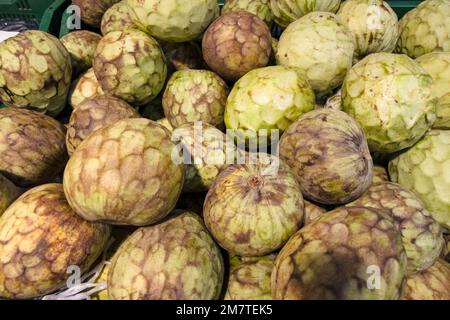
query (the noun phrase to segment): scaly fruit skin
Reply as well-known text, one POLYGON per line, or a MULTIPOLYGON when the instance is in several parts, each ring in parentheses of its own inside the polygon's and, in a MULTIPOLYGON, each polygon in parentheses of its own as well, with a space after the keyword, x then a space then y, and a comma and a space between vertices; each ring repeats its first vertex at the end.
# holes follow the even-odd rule
POLYGON ((69 155, 72 155, 74 151, 82 141, 86 139, 91 133, 99 129, 115 123, 120 120, 128 118, 139 118, 140 116, 136 110, 123 100, 107 95, 102 95, 84 100, 71 114, 67 127, 66 140, 66 144, 69 155))
POLYGON ((203 57, 209 67, 227 80, 231 81, 235 81, 253 69, 266 66, 269 62, 272 49, 271 46, 271 34, 267 25, 257 16, 245 11, 229 12, 222 16, 211 24, 205 33, 202 41, 203 57))
POLYGON ((436 114, 437 118, 435 123, 433 126, 434 129, 443 129, 447 130, 450 129, 450 91, 449 93, 441 97, 438 102, 437 107, 436 114))
POLYGON ((219 14, 219 8, 217 0, 192 0, 188 1, 168 0, 128 0, 127 3, 130 9, 130 13, 134 23, 143 30, 158 39, 171 42, 184 42, 193 40, 200 36, 208 26, 219 14))
POLYGON ((270 2, 273 13, 277 24, 284 28, 295 21, 309 13, 313 11, 330 12, 336 13, 339 8, 341 1, 339 0, 322 0, 318 1, 314 0, 271 0, 270 2))
POLYGON ((270 0, 227 0, 224 5, 222 9, 222 15, 229 12, 238 11, 246 11, 256 15, 262 20, 270 27, 272 26, 274 20, 274 16, 272 11, 270 7, 270 0))
POLYGON ((223 128, 225 107, 228 94, 228 88, 225 82, 217 75, 213 72, 206 70, 196 70, 186 69, 174 73, 167 84, 166 88, 163 95, 162 103, 164 110, 164 114, 174 128, 176 128, 184 124, 198 121, 215 126, 219 128, 223 128))
POLYGON ((81 103, 86 99, 91 98, 97 95, 103 95, 104 93, 95 75, 93 68, 90 68, 76 80, 72 84, 69 94, 69 102, 73 109, 74 109, 81 103))
POLYGON ((282 247, 292 234, 296 232, 302 224, 304 209, 303 199, 299 185, 291 171, 283 162, 273 157, 271 164, 264 164, 266 158, 262 158, 256 164, 233 165, 221 172, 208 192, 205 202, 203 215, 208 229, 219 244, 229 252, 243 257, 261 256, 266 255, 282 247))
POLYGON ((321 207, 306 200, 304 200, 305 207, 305 211, 304 226, 310 224, 317 219, 323 215, 327 212, 327 210, 321 207))
POLYGON ((364 134, 361 129, 353 119, 343 112, 331 109, 318 109, 305 114, 288 128, 281 138, 279 145, 280 156, 293 170, 300 184, 303 195, 308 199, 319 203, 332 205, 348 203, 356 199, 366 191, 372 182, 373 170, 373 164, 364 134))
POLYGON ((51 35, 41 31, 34 30, 23 32, 0 43, 0 100, 7 106, 11 106, 31 109, 54 116, 58 115, 65 105, 72 74, 72 68, 69 54, 66 49, 58 39, 51 35))
POLYGON ((191 41, 191 42, 176 43, 160 42, 165 55, 169 65, 169 73, 173 73, 177 71, 188 69, 204 69, 206 65, 203 58, 200 46, 195 42, 191 41))
POLYGON ((230 273, 228 278, 227 289, 225 295, 225 300, 271 300, 271 275, 274 265, 276 254, 254 258, 241 258, 237 256, 230 256, 230 273))
POLYGON ((380 52, 392 52, 395 48, 399 35, 398 20, 397 16, 388 3, 382 0, 349 0, 344 2, 337 13, 343 22, 350 30, 354 34, 356 45, 355 58, 362 58, 368 54, 380 52))
POLYGON ((450 51, 450 18, 450 3, 446 0, 428 0, 422 2, 415 8, 407 13, 400 21, 400 36, 397 45, 396 52, 402 53, 406 54, 412 58, 416 58, 427 53, 441 51, 450 51))
POLYGON ((87 137, 77 148, 68 162, 64 174, 64 189, 69 203, 76 212, 89 221, 104 221, 112 224, 141 226, 157 222, 164 218, 174 207, 181 192, 184 180, 184 165, 175 163, 172 159, 172 153, 176 146, 171 140, 171 136, 168 130, 155 122, 147 119, 140 118, 121 120, 110 126, 97 130, 87 137))
POLYGON ((365 131, 371 151, 383 153, 393 153, 410 147, 418 141, 434 123, 437 99, 431 93, 433 80, 419 64, 405 55, 386 53, 376 53, 366 57, 354 66, 347 75, 342 88, 343 106, 344 111, 353 116, 365 131))
POLYGON ((389 182, 385 182, 372 185, 366 193, 357 200, 347 205, 350 206, 361 206, 375 209, 383 212, 392 218, 402 237, 403 246, 404 246, 408 260, 407 271, 409 275, 415 273, 425 270, 431 266, 439 256, 441 252, 443 243, 442 229, 438 223, 433 219, 431 215, 424 207, 423 203, 413 194, 397 184, 389 182))
POLYGON ((277 257, 272 275, 272 295, 274 299, 295 300, 309 300, 313 299, 335 300, 387 300, 398 299, 401 293, 406 269, 406 257, 400 237, 392 221, 387 217, 371 209, 365 208, 349 208, 341 207, 324 215, 295 234, 283 248, 277 257), (376 284, 372 278, 375 271, 379 271, 379 289, 370 289, 370 286, 376 284))
POLYGON ((81 20, 85 23, 95 28, 99 28, 101 23, 102 17, 109 7, 121 0, 72 0, 73 4, 78 6, 80 9, 81 20))
POLYGON ((281 35, 278 47, 278 51, 276 58, 278 64, 290 67, 298 67, 305 73, 313 89, 319 94, 325 94, 341 85, 348 70, 351 68, 355 47, 353 36, 349 29, 343 24, 337 16, 331 13, 323 12, 312 12, 289 25, 287 29, 281 35))
POLYGON ((102 38, 98 45, 93 62, 93 66, 96 77, 104 92, 118 97, 135 106, 141 106, 147 104, 158 95, 162 89, 164 85, 167 73, 167 69, 165 57, 159 44, 152 38, 143 32, 138 30, 128 29, 129 30, 111 32, 102 38))
POLYGON ((4 175, 18 186, 25 187, 41 184, 49 181, 64 167, 67 156, 65 148, 65 129, 59 122, 48 116, 34 111, 16 108, 5 108, 0 110, 0 170, 4 175))
POLYGON ((112 260, 108 278, 108 293, 110 298, 114 300, 207 300, 218 299, 221 291, 224 271, 222 256, 219 249, 208 233, 200 217, 192 212, 185 212, 162 223, 152 226, 141 228, 136 231, 122 244, 112 260))
POLYGON ((450 300, 450 264, 440 259, 435 262, 435 264, 428 269, 418 274, 413 275, 408 278, 407 279, 402 299, 405 300, 450 300))
POLYGON ((92 67, 92 61, 94 57, 94 53, 101 38, 101 35, 90 31, 82 30, 71 32, 61 38, 60 40, 67 50, 69 52, 72 64, 73 76, 77 76, 82 73, 83 73, 92 67))
POLYGON ((387 171, 385 167, 377 165, 374 165, 374 171, 373 169, 374 174, 373 176, 373 180, 372 184, 387 182, 389 182, 388 172, 387 171))
POLYGON ((450 198, 448 190, 450 190, 450 131, 442 130, 432 130, 418 143, 413 147, 389 162, 389 173, 392 181, 398 183, 408 190, 414 192, 425 204, 425 206, 432 215, 434 219, 446 228, 450 228, 450 198))
POLYGON ((169 121, 168 122, 167 118, 163 118, 156 120, 156 123, 160 124, 162 126, 172 133, 174 130, 174 129, 171 125, 169 121))
POLYGON ((220 172, 224 170, 228 166, 230 162, 234 163, 234 158, 228 159, 226 144, 227 144, 227 139, 224 133, 218 129, 205 123, 198 124, 192 123, 187 123, 175 129, 172 135, 172 140, 182 149, 183 153, 184 163, 186 167, 185 178, 185 182, 183 188, 183 192, 198 192, 207 191, 211 186, 220 172))
POLYGON ((133 22, 128 6, 125 1, 120 1, 109 8, 104 14, 101 21, 101 32, 103 36, 110 32, 116 31, 120 31, 128 29, 136 29, 137 27, 133 22))
POLYGON ((87 271, 101 253, 108 239, 110 232, 109 226, 103 224, 87 222, 80 217, 70 208, 64 196, 62 184, 47 184, 29 190, 16 200, 6 211, 0 219, 0 296, 6 298, 27 299, 36 297, 50 293, 64 286, 66 279, 71 275, 67 272, 69 266, 74 265, 80 268, 81 273, 87 271))
POLYGON ((2 175, 0 173, 0 217, 14 200, 16 200, 22 192, 22 190, 14 185, 14 184, 2 175))
POLYGON ((271 132, 276 131, 280 135, 294 122, 303 114, 313 110, 315 106, 315 94, 304 75, 298 68, 289 68, 281 66, 273 66, 256 69, 251 71, 241 78, 234 86, 227 100, 225 114, 225 122, 227 129, 237 130, 238 136, 248 137, 249 141, 263 140, 271 137, 271 132), (267 137, 261 130, 265 128, 267 137))

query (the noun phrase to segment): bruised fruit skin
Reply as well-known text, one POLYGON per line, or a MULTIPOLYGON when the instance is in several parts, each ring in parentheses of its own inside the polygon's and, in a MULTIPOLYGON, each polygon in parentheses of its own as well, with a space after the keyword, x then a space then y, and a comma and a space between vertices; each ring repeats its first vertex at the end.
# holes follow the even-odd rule
POLYGON ((305 114, 288 128, 281 138, 279 146, 280 157, 292 168, 301 186, 303 195, 308 199, 323 204, 344 204, 355 200, 367 190, 372 182, 373 170, 373 164, 364 134, 353 118, 343 112, 332 109, 318 109, 305 114))
POLYGON ((158 39, 170 42, 185 42, 193 40, 200 36, 208 26, 219 14, 219 8, 217 0, 192 0, 188 1, 168 0, 127 0, 133 22, 141 29, 158 39))
POLYGON ((99 28, 101 23, 102 17, 109 7, 122 0, 72 0, 72 4, 76 5, 80 8, 80 12, 81 20, 85 23, 95 28, 99 28))
POLYGON ((54 116, 59 114, 65 105, 72 74, 72 67, 69 54, 61 42, 56 38, 48 33, 36 30, 29 30, 21 33, 0 43, 0 100, 7 106, 11 106, 31 109, 54 116))
POLYGON ((219 249, 208 233, 199 216, 190 212, 184 212, 157 225, 140 228, 131 235, 121 246, 113 258, 108 277, 108 293, 111 300, 209 300, 218 299, 221 291, 224 271, 222 256, 219 249))
POLYGON ((256 15, 266 23, 270 28, 273 24, 274 16, 270 7, 270 0, 227 0, 222 8, 222 15, 229 12, 238 11, 246 11, 256 15))
POLYGON ((99 129, 115 123, 120 120, 128 118, 139 118, 140 116, 136 110, 124 101, 112 96, 102 95, 84 100, 72 113, 67 127, 66 144, 69 155, 71 155, 81 142, 91 133, 99 129))
POLYGON ((67 271, 69 266, 74 265, 79 267, 82 273, 88 270, 102 251, 109 237, 110 229, 107 225, 85 221, 72 210, 65 199, 62 184, 47 184, 29 190, 16 200, 6 211, 0 219, 0 296, 6 298, 27 299, 36 297, 50 293, 64 286, 67 278, 71 275, 67 271))
POLYGON ((13 183, 4 177, 0 173, 0 217, 13 201, 17 199, 22 192, 22 190, 14 185, 13 183))
POLYGON ((65 145, 65 129, 59 122, 48 116, 34 111, 15 108, 5 108, 0 110, 0 172, 17 185, 24 187, 41 184, 48 181, 56 175, 64 167, 67 157, 65 145))
POLYGON ((304 200, 305 209, 305 213, 304 224, 305 226, 312 223, 313 221, 317 219, 323 215, 327 212, 327 210, 306 200, 304 200))
POLYGON ((211 24, 203 36, 202 48, 204 58, 209 67, 220 75, 225 79, 231 81, 235 81, 253 69, 266 66, 269 62, 272 49, 271 33, 267 25, 258 17, 246 11, 229 12, 222 16, 211 24))
POLYGON ((425 270, 431 266, 439 256, 441 252, 443 243, 442 229, 438 223, 433 219, 431 215, 424 207, 422 202, 413 194, 397 184, 389 182, 384 182, 372 185, 366 193, 356 201, 349 204, 348 206, 362 206, 382 211, 392 218, 402 237, 403 244, 408 258, 408 264, 407 268, 408 274, 411 274, 425 270))
POLYGON ((204 206, 204 217, 206 226, 218 243, 229 252, 241 256, 262 256, 275 251, 283 246, 292 234, 296 232, 302 224, 304 209, 303 198, 301 194, 299 185, 291 171, 284 163, 273 157, 271 165, 263 163, 266 159, 261 158, 257 163, 232 165, 220 173, 208 192, 204 206))
POLYGON ((73 75, 78 75, 92 67, 92 61, 94 57, 94 54, 101 37, 102 36, 96 33, 84 30, 80 30, 71 32, 64 36, 60 40, 61 42, 69 52, 72 64, 73 71, 73 75))
POLYGON ((129 29, 122 31, 115 31, 109 33, 101 39, 98 45, 93 62, 94 71, 100 85, 104 92, 120 98, 135 106, 142 106, 154 99, 159 94, 162 89, 166 79, 167 71, 166 60, 161 48, 155 40, 143 32, 138 30, 129 29))
POLYGON ((134 29, 138 27, 133 23, 129 10, 129 9, 125 1, 120 1, 109 8, 104 14, 101 21, 101 32, 103 36, 110 32, 116 31, 120 31, 128 29, 134 29))
POLYGON ((411 276, 407 279, 402 299, 405 300, 450 300, 450 264, 440 259, 439 259, 428 269, 420 273, 411 276))
POLYGON ((249 72, 236 82, 227 100, 225 112, 225 122, 227 129, 233 129, 242 141, 248 140, 251 144, 271 139, 273 133, 281 135, 288 126, 294 122, 303 114, 313 110, 315 106, 315 95, 305 76, 299 69, 280 66, 270 66, 253 70, 249 72))
POLYGON ((186 167, 185 176, 185 182, 183 188, 183 192, 198 192, 207 191, 214 182, 220 172, 229 166, 229 162, 234 163, 228 159, 226 144, 227 140, 225 134, 218 129, 205 123, 198 125, 194 123, 187 123, 174 130, 172 136, 172 140, 182 149, 183 153, 184 163, 186 167))
POLYGON ((228 280, 227 289, 225 295, 225 300, 271 300, 271 283, 270 281, 276 255, 272 254, 267 256, 255 258, 241 258, 237 256, 230 257, 230 272, 228 280))
POLYGON ((377 165, 374 165, 373 170, 373 180, 372 184, 387 182, 389 182, 388 172, 387 171, 385 167, 377 165))
POLYGON ((171 140, 170 132, 156 122, 141 118, 136 119, 124 119, 94 132, 85 139, 77 148, 69 160, 64 173, 64 189, 69 203, 76 212, 89 221, 99 221, 122 225, 146 225, 157 222, 166 216, 174 207, 180 194, 184 180, 184 164, 175 164, 171 155, 176 146, 171 140))
POLYGON ((167 84, 162 101, 164 112, 171 125, 175 128, 187 123, 200 121, 223 129, 225 107, 228 94, 228 88, 225 82, 217 75, 213 72, 205 70, 192 70, 188 69, 175 72, 167 84))
POLYGON ((189 69, 204 69, 206 65, 203 58, 200 46, 195 42, 191 41, 191 42, 176 43, 162 42, 161 44, 167 60, 169 65, 169 73, 182 70, 189 69))
POLYGON ((349 208, 341 207, 324 215, 314 222, 298 231, 283 248, 277 257, 271 280, 272 295, 274 299, 293 300, 314 300, 318 299, 331 300, 390 300, 399 298, 405 278, 406 264, 406 257, 400 237, 391 219, 369 208, 357 207, 349 208), (373 279, 373 275, 379 270, 379 289, 373 289, 377 284, 373 279))
POLYGON ((69 102, 73 109, 74 109, 81 103, 86 99, 91 98, 97 95, 103 95, 104 93, 95 75, 93 68, 90 68, 76 80, 72 84, 69 94, 69 102))

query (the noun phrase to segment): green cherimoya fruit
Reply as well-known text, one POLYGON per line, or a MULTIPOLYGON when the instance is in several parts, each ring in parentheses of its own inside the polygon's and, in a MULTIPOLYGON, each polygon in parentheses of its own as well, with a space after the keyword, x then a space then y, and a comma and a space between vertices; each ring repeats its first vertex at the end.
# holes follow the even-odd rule
POLYGON ((364 134, 354 119, 343 112, 332 109, 318 109, 305 114, 288 128, 281 138, 279 145, 280 156, 293 170, 301 186, 302 194, 308 199, 320 203, 330 205, 347 203, 355 200, 367 190, 372 182, 373 164, 364 134))
POLYGON ((371 151, 383 153, 393 153, 414 145, 426 132, 433 124, 436 119, 436 106, 437 100, 431 92, 433 81, 430 75, 416 62, 407 56, 389 53, 376 53, 366 57, 355 65, 347 75, 342 88, 343 110, 353 116, 365 131, 371 151))
POLYGON ((174 73, 167 84, 162 101, 165 116, 173 127, 176 128, 184 124, 197 121, 201 121, 204 123, 210 124, 219 128, 223 128, 225 107, 227 97, 229 91, 225 81, 212 71, 204 70, 196 70, 186 69, 174 73))
POLYGON ((372 209, 361 207, 346 208, 341 207, 324 215, 314 222, 298 231, 283 248, 277 257, 272 275, 272 295, 274 299, 295 299, 306 300, 323 299, 330 300, 334 299, 345 300, 390 300, 399 299, 404 281, 406 268, 406 257, 399 234, 392 220, 372 209))
POLYGON ((185 180, 183 192, 198 192, 207 191, 211 186, 220 172, 224 170, 230 163, 234 163, 234 156, 230 159, 227 153, 228 141, 224 133, 218 129, 205 123, 187 123, 175 129, 172 135, 172 139, 182 151, 184 161, 182 162, 186 165, 185 180))
POLYGON ((116 300, 130 299, 135 300, 207 300, 218 299, 222 288, 224 272, 223 260, 219 249, 208 233, 200 217, 192 212, 184 212, 159 224, 138 229, 122 244, 114 256, 110 268, 108 279, 108 293, 110 298, 116 300))
POLYGON ((93 62, 93 66, 96 77, 104 92, 118 97, 135 106, 142 106, 149 102, 157 96, 163 88, 167 74, 166 60, 161 48, 155 40, 143 32, 138 30, 128 29, 129 30, 111 32, 102 38, 98 45, 93 62))
POLYGON ((275 253, 267 256, 252 258, 243 258, 236 256, 230 256, 230 271, 225 296, 225 300, 271 300, 271 274, 273 269, 276 256, 275 253))
POLYGON ((221 172, 208 192, 205 202, 203 215, 208 229, 219 244, 229 252, 241 256, 251 257, 267 255, 282 247, 292 234, 296 232, 302 224, 304 211, 303 199, 299 185, 290 169, 278 158, 261 155, 260 159, 243 165, 239 164, 233 165, 221 172))
POLYGON ((227 0, 224 5, 222 9, 222 15, 229 12, 238 11, 246 11, 256 15, 266 23, 270 28, 272 25, 274 20, 274 16, 272 11, 270 7, 270 0, 227 0))
POLYGON ((21 189, 16 186, 9 180, 2 175, 0 173, 0 217, 4 212, 14 200, 16 200, 22 192, 22 189, 21 189))
POLYGON ((62 184, 47 184, 29 190, 16 200, 5 212, 0 219, 0 297, 26 299, 41 296, 52 292, 64 286, 69 275, 68 271, 70 266, 77 266, 82 273, 88 270, 102 252, 110 233, 110 228, 106 225, 86 221, 80 217, 71 209, 64 196, 62 184))
POLYGON ((137 27, 133 22, 131 16, 128 5, 125 0, 124 0, 115 4, 108 9, 104 14, 101 21, 101 32, 103 36, 110 32, 116 31, 120 31, 128 29, 136 29, 137 27))
POLYGON ((450 228, 450 131, 442 130, 432 130, 418 143, 413 147, 390 161, 389 166, 389 173, 392 181, 398 183, 408 190, 412 191, 424 202, 425 206, 432 215, 432 217, 446 228, 450 228))
POLYGON ((336 13, 340 6, 341 0, 322 0, 318 1, 314 0, 270 0, 271 8, 275 17, 276 23, 282 27, 286 27, 293 22, 297 20, 307 14, 313 11, 330 12, 336 13))
POLYGON ((411 274, 425 270, 431 266, 439 256, 441 252, 443 243, 442 229, 438 223, 433 219, 431 214, 425 209, 423 203, 413 194, 399 185, 391 182, 385 182, 372 185, 366 193, 360 198, 347 206, 360 206, 372 208, 384 212, 392 218, 402 237, 403 245, 405 249, 408 260, 407 272, 411 274))
POLYGON ((438 129, 450 129, 450 91, 449 93, 445 95, 440 98, 437 105, 436 116, 437 118, 433 128, 438 129))
POLYGON ((450 264, 440 259, 435 262, 433 266, 422 272, 408 277, 406 283, 402 298, 404 300, 450 300, 450 264))
POLYGON ((72 64, 73 72, 73 76, 77 76, 82 73, 83 73, 92 67, 92 61, 94 57, 94 54, 101 37, 102 36, 94 32, 83 30, 71 32, 61 38, 60 40, 70 54, 72 64))
POLYGON ((373 184, 378 183, 385 182, 389 182, 389 178, 387 170, 385 167, 378 165, 374 165, 373 176, 373 184))
POLYGON ((65 106, 67 96, 69 89, 72 73, 72 67, 69 54, 64 46, 56 37, 41 31, 34 30, 23 32, 0 43, 0 100, 7 106, 27 108, 46 113, 52 116, 58 115, 65 106))
POLYGON ((184 180, 184 165, 174 163, 172 154, 176 146, 171 140, 170 132, 156 122, 141 118, 138 119, 125 119, 98 130, 89 135, 76 149, 69 160, 64 173, 64 189, 69 203, 81 216, 90 221, 102 221, 120 225, 147 225, 161 220, 173 209, 181 192, 184 180))
POLYGON ((312 223, 312 222, 320 217, 326 213, 327 211, 326 209, 319 206, 309 201, 305 200, 304 201, 305 207, 305 211, 304 226, 305 226, 312 223))
POLYGON ((188 1, 170 0, 127 0, 133 22, 138 25, 141 29, 158 39, 171 42, 182 42, 194 40, 201 35, 208 26, 219 14, 219 8, 217 0, 192 0, 188 1))
POLYGON ((98 28, 100 27, 102 17, 109 7, 121 0, 72 0, 72 3, 80 8, 80 17, 83 22, 93 27, 98 28))
POLYGON ((69 98, 68 96, 69 103, 72 107, 74 109, 81 103, 86 99, 91 98, 97 95, 103 95, 104 93, 95 75, 93 68, 91 68, 88 70, 72 83, 69 93, 69 98))
POLYGON ((202 47, 204 60, 209 66, 213 70, 227 80, 232 81, 236 81, 250 71, 256 68, 267 66, 269 62, 272 49, 271 44, 271 32, 267 25, 259 18, 255 15, 245 11, 237 11, 225 14, 211 24, 203 36, 202 47))
POLYGON ((123 100, 107 95, 102 95, 84 100, 71 114, 67 127, 66 140, 66 144, 69 155, 73 154, 74 151, 83 140, 94 131, 112 124, 120 120, 127 118, 139 118, 140 116, 136 110, 123 100))
POLYGON ((415 8, 408 12, 400 21, 400 36, 398 40, 396 51, 400 53, 406 54, 412 58, 416 58, 427 53, 438 51, 450 51, 450 2, 447 0, 426 0, 421 3, 415 8))
POLYGON ((382 0, 347 0, 341 6, 337 14, 345 25, 351 30, 355 38, 356 45, 355 58, 361 58, 369 54, 379 52, 392 52, 395 48, 399 34, 398 22, 398 18, 396 14, 392 9, 388 3, 382 0))
POLYGON ((225 115, 225 122, 227 129, 235 130, 238 137, 246 138, 250 141, 264 140, 271 137, 272 132, 276 131, 281 135, 288 126, 294 122, 303 114, 313 110, 315 106, 315 95, 305 76, 300 69, 280 66, 271 66, 250 71, 235 84, 227 100, 225 115))
POLYGON ((325 94, 341 85, 348 70, 351 69, 355 47, 353 36, 351 32, 341 21, 337 16, 331 13, 323 12, 313 12, 303 17, 291 24, 281 35, 276 56, 277 62, 280 65, 296 67, 304 71, 309 81, 316 93, 321 94, 325 94))
POLYGON ((67 157, 65 147, 65 128, 56 120, 48 116, 34 111, 16 108, 5 108, 0 110, 0 172, 17 185, 25 187, 41 184, 50 181, 64 167, 67 157))

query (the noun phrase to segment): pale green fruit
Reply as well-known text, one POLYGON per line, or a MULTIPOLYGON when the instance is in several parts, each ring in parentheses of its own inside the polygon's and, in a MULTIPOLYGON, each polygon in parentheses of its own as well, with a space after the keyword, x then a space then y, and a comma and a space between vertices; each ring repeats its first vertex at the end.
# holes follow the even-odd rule
POLYGON ((115 4, 106 11, 103 16, 101 22, 101 32, 103 36, 110 32, 117 31, 121 31, 127 29, 136 29, 137 27, 133 22, 130 13, 129 8, 125 0, 122 1, 115 4))
POLYGON ((271 136, 274 131, 280 136, 288 126, 294 122, 303 114, 313 110, 315 106, 315 95, 304 74, 300 69, 280 66, 271 66, 250 71, 235 84, 227 100, 225 112, 225 122, 227 129, 236 130, 238 137, 247 138, 250 142, 263 141, 271 136))
POLYGON ((369 54, 379 52, 392 52, 395 48, 399 34, 398 22, 398 18, 396 14, 392 9, 388 3, 382 0, 347 0, 341 6, 337 14, 345 25, 351 30, 355 38, 356 43, 355 58, 361 58, 369 54))
POLYGON ((270 0, 227 0, 224 5, 222 9, 222 14, 234 11, 247 11, 258 16, 260 18, 270 27, 272 26, 274 20, 274 16, 270 7, 270 0))
POLYGON ((158 39, 171 42, 184 42, 193 40, 201 35, 212 21, 219 15, 219 8, 217 0, 191 0, 187 1, 171 0, 127 0, 133 22, 143 30, 158 39))
POLYGON ((121 0, 72 0, 72 4, 76 5, 80 8, 80 12, 81 20, 85 23, 95 28, 99 28, 101 24, 101 20, 103 15, 107 10, 110 7, 121 0))
POLYGON ((440 130, 433 130, 426 134, 424 138, 412 148, 398 156, 389 163, 389 171, 391 179, 407 189, 412 191, 421 198, 425 205, 432 215, 434 219, 446 228, 450 228, 450 131, 440 130))
POLYGON ((352 64, 355 47, 352 33, 347 27, 343 25, 339 18, 334 14, 325 12, 313 12, 301 18, 288 26, 288 27, 282 34, 280 39, 276 56, 277 64, 290 67, 297 67, 305 73, 313 89, 319 94, 325 94, 341 85, 347 72, 351 68, 352 64))
POLYGON ((434 125, 434 128, 439 129, 450 129, 450 93, 448 93, 440 98, 437 107, 437 119, 434 125))
POLYGON ((427 53, 437 51, 450 51, 450 1, 446 0, 428 0, 422 2, 415 8, 407 13, 400 21, 400 36, 397 45, 396 51, 400 53, 404 53, 413 58, 416 58, 427 53))
POLYGON ((436 99, 431 92, 433 83, 432 79, 420 65, 406 55, 387 53, 376 53, 368 56, 355 65, 348 73, 342 87, 343 110, 353 116, 365 131, 371 152, 393 153, 409 147, 417 142, 433 124, 436 119, 436 99))
POLYGON ((270 2, 273 13, 274 14, 276 23, 282 27, 287 27, 291 23, 302 17, 307 14, 313 11, 331 12, 335 13, 339 8, 341 1, 339 0, 319 0, 321 1, 313 0, 271 0, 270 2))
POLYGON ((34 30, 23 32, 0 43, 0 100, 7 106, 11 106, 30 109, 54 116, 58 115, 65 106, 67 96, 69 89, 72 73, 72 67, 69 53, 59 40, 46 32, 34 30))

